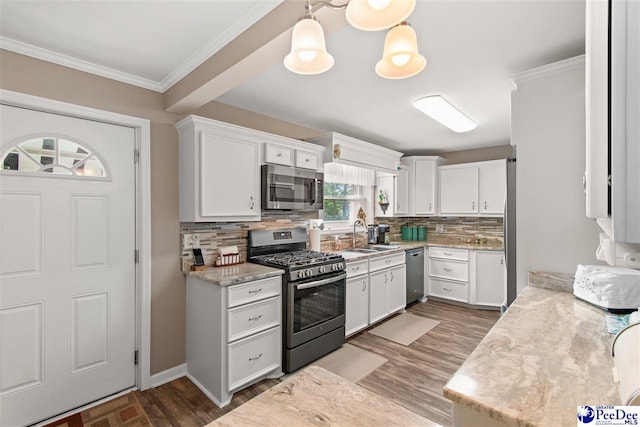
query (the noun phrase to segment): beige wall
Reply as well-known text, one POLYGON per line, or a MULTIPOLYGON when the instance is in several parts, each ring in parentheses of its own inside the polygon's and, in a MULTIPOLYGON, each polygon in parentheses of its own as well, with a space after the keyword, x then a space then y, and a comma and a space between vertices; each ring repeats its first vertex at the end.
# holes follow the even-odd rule
POLYGON ((510 145, 501 145, 497 146, 483 148, 441 153, 436 154, 447 159, 447 165, 482 161, 503 159, 512 156, 513 147, 510 145))

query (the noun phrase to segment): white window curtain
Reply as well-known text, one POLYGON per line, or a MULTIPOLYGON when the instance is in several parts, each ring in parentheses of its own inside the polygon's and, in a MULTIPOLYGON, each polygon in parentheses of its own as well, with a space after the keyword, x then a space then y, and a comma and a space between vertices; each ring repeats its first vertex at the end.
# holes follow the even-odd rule
POLYGON ((342 164, 331 162, 333 163, 325 163, 324 168, 324 178, 325 182, 339 183, 370 187, 375 186, 375 176, 373 170, 342 164))

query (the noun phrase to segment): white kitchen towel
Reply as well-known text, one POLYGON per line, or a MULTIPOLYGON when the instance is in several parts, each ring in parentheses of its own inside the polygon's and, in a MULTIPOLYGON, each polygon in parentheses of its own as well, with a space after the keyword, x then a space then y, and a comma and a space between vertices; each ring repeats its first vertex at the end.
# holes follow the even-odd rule
POLYGON ((217 249, 218 254, 221 256, 230 255, 234 255, 239 253, 238 247, 236 246, 224 246, 226 247, 221 247, 217 249))

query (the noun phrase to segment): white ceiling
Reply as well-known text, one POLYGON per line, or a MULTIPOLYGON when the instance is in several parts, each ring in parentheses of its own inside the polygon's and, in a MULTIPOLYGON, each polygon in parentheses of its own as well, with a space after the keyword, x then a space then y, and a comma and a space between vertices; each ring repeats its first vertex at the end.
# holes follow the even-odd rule
MULTIPOLYGON (((411 154, 440 152, 505 144, 509 142, 511 75, 584 53, 585 0, 465 0, 419 0, 409 22, 417 32, 420 51, 427 59, 426 69, 417 76, 404 80, 385 80, 375 75, 374 66, 381 56, 385 32, 362 32, 348 26, 327 35, 327 47, 335 59, 335 66, 327 73, 316 76, 298 76, 286 70, 278 58, 277 64, 219 97, 217 101, 322 131, 335 131, 411 154), (479 124, 475 130, 460 134, 449 130, 413 109, 411 102, 420 97, 439 93, 479 124)), ((284 0, 122 1, 0 0, 0 47, 163 92, 284 0)))
POLYGON ((125 1, 103 0, 0 0, 0 25, 1 47, 102 75, 157 91, 163 92, 198 65, 224 46, 284 0, 215 0, 211 1, 171 0, 129 0, 125 1))

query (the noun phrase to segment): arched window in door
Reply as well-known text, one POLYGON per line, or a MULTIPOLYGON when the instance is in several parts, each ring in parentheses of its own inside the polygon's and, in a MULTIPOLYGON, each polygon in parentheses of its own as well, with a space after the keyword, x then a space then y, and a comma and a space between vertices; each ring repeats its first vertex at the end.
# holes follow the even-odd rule
POLYGON ((64 137, 50 136, 42 136, 25 139, 14 145, 3 154, 0 164, 3 171, 14 171, 35 176, 60 175, 79 178, 109 179, 108 169, 96 153, 91 150, 85 145, 64 137))

